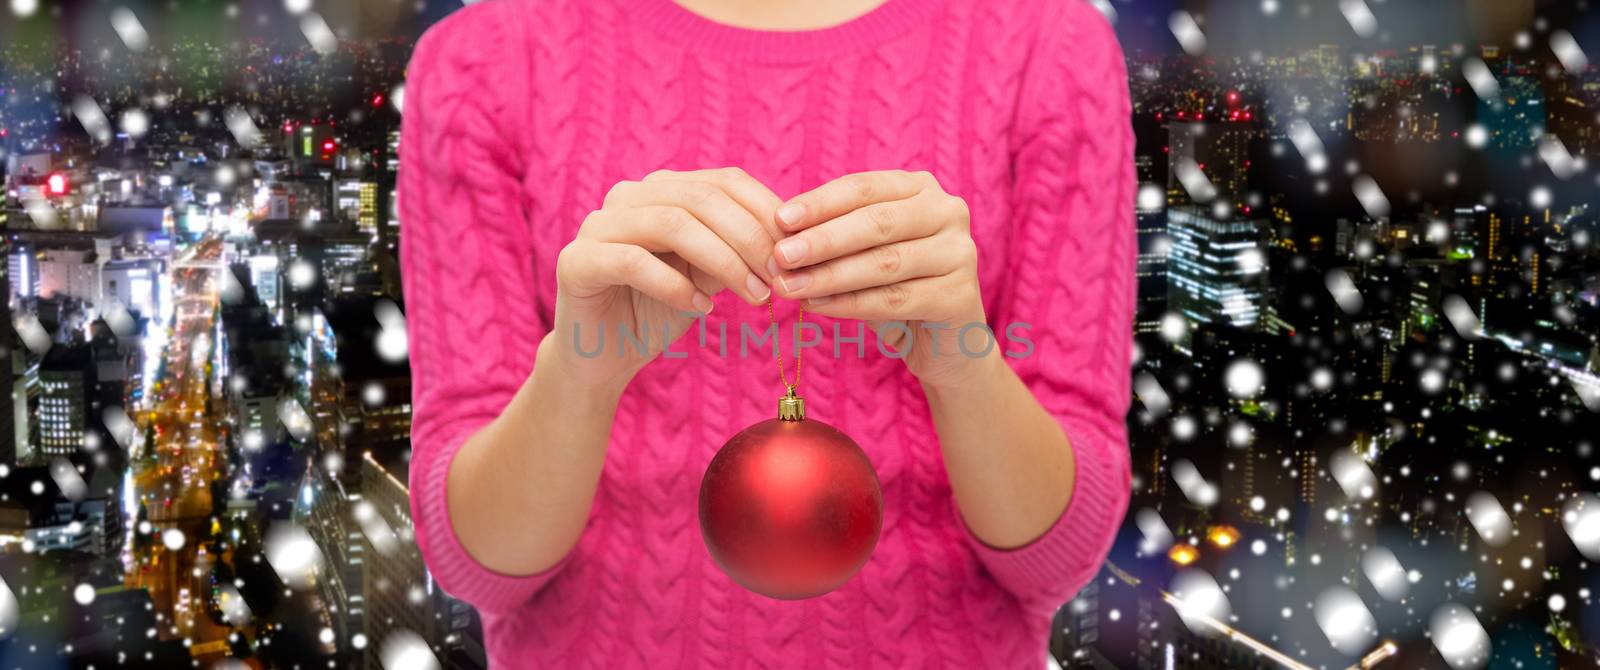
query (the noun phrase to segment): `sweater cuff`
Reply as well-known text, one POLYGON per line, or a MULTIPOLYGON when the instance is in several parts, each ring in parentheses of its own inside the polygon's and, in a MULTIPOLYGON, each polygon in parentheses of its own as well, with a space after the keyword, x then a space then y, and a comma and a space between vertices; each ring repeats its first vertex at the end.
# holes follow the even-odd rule
POLYGON ((449 515, 447 486, 449 466, 464 443, 479 427, 469 427, 452 430, 439 449, 433 450, 426 462, 412 464, 412 503, 416 538, 432 577, 445 592, 485 612, 497 613, 512 610, 528 601, 566 566, 574 552, 570 552, 552 567, 535 574, 524 576, 506 575, 487 568, 470 555, 455 534, 449 515))
POLYGON ((1061 516, 1042 536, 1025 545, 1009 549, 999 549, 984 543, 961 521, 966 535, 978 558, 996 582, 1026 604, 1037 604, 1042 610, 1053 611, 1071 598, 1096 575, 1109 551, 1126 510, 1131 490, 1127 456, 1116 453, 1126 447, 1093 429, 1066 419, 1063 423, 1073 449, 1075 465, 1073 492, 1061 516))

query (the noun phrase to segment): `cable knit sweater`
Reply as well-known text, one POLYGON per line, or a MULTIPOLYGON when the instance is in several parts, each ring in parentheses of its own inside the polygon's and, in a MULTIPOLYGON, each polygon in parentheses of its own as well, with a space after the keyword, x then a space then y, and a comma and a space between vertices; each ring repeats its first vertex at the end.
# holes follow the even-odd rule
MULTIPOLYGON (((1044 664, 1050 615, 1096 574, 1124 513, 1130 485, 1126 436, 1134 265, 1132 143, 1126 69, 1109 23, 1084 0, 893 0, 850 22, 816 31, 772 32, 733 28, 707 20, 667 0, 486 0, 459 11, 425 34, 411 62, 404 113, 399 218, 414 386, 412 509, 417 540, 437 585, 481 611, 489 654, 496 667, 1039 668, 1044 664), (654 360, 621 398, 592 516, 576 548, 552 570, 529 576, 498 575, 473 560, 452 532, 445 494, 448 466, 464 439, 498 414, 535 366, 536 345, 552 324, 556 257, 612 184, 664 168, 684 170, 739 165, 786 199, 842 174, 879 169, 927 170, 969 204, 986 309, 993 323, 1028 322, 1033 354, 1007 360, 1067 433, 1077 462, 1074 492, 1059 522, 1027 546, 1001 551, 977 541, 959 518, 924 395, 902 362, 881 355, 870 332, 861 359, 850 342, 836 360, 829 342, 806 355, 804 387, 810 415, 853 435, 878 469, 885 503, 881 539, 865 568, 835 592, 805 601, 775 601, 745 591, 718 570, 706 552, 697 523, 697 490, 707 462, 726 440, 747 425, 773 417, 780 386, 769 345, 738 357, 739 323, 764 330, 767 314, 727 293, 717 296, 704 349, 693 332, 676 345, 688 358, 654 360), (729 356, 718 356, 721 323, 728 323, 729 356)), ((792 325, 796 305, 780 301, 777 317, 792 325)))

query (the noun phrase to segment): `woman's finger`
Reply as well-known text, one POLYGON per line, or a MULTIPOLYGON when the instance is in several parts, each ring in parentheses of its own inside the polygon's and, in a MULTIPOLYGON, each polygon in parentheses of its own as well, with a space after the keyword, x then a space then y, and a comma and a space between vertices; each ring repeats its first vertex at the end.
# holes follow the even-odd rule
POLYGON ((922 191, 927 185, 937 185, 929 173, 916 173, 895 170, 857 173, 839 177, 790 200, 777 209, 776 217, 782 230, 789 233, 805 229, 836 218, 869 205, 907 199, 922 191))
MULTIPOLYGON (((770 188, 741 169, 736 167, 697 171, 692 174, 718 186, 753 215, 767 233, 772 242, 782 239, 785 234, 777 225, 776 210, 784 203, 770 188)), ((751 267, 765 268, 765 257, 761 265, 751 267)))
POLYGON ((863 320, 900 321, 927 320, 930 309, 950 289, 943 277, 923 277, 887 285, 834 295, 808 299, 804 305, 808 311, 824 316, 863 320))
MULTIPOLYGON (((719 186, 703 181, 659 182, 655 187, 659 192, 650 195, 647 201, 639 203, 633 206, 656 205, 667 205, 679 207, 687 211, 720 237, 744 259, 748 267, 760 277, 765 284, 773 278, 766 276, 767 261, 772 257, 773 240, 769 231, 754 215, 719 186)), ((764 285, 759 293, 767 291, 764 285)))
MULTIPOLYGON (((753 209, 740 199, 760 199, 762 195, 749 184, 754 181, 741 171, 729 169, 688 172, 656 171, 640 182, 628 182, 613 189, 606 200, 609 207, 675 206, 687 210, 735 249, 757 275, 765 282, 772 281, 766 269, 771 258, 776 231, 775 224, 762 222, 771 219, 774 204, 767 202, 764 210, 753 209)), ((776 196, 767 191, 766 195, 776 202, 776 196)), ((755 183, 759 190, 765 190, 765 186, 755 183)))
POLYGON ((584 241, 570 244, 562 250, 558 263, 558 280, 566 291, 577 297, 590 297, 614 286, 629 286, 654 299, 679 310, 708 313, 713 304, 709 296, 699 290, 685 274, 675 270, 659 257, 636 245, 606 242, 584 241))
POLYGON ((927 237, 936 233, 943 227, 934 205, 934 198, 919 198, 868 205, 801 231, 779 242, 774 250, 778 266, 783 269, 795 269, 813 265, 858 252, 896 242, 927 237))
POLYGON ((777 225, 776 209, 784 203, 770 188, 738 167, 719 168, 688 171, 678 171, 663 169, 652 172, 640 181, 647 183, 658 181, 703 181, 719 187, 754 216, 769 233, 770 237, 775 241, 784 235, 777 225))
POLYGON ((827 262, 780 275, 776 287, 785 298, 798 299, 827 296, 896 283, 910 279, 943 275, 955 270, 964 260, 962 240, 951 236, 935 236, 874 247, 827 262))
POLYGON ((652 252, 671 252, 730 288, 751 304, 759 304, 765 301, 770 292, 766 285, 751 269, 744 259, 723 239, 687 210, 672 205, 597 211, 584 225, 595 241, 633 244, 652 252))

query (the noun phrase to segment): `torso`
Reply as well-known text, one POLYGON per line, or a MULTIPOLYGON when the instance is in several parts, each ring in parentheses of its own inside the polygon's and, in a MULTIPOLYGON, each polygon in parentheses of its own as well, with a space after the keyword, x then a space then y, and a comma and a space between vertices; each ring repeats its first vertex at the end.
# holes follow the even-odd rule
MULTIPOLYGON (((750 664, 786 667, 988 667, 999 659, 1043 659, 1042 621, 1029 621, 984 578, 962 535, 922 391, 901 362, 881 355, 871 334, 833 358, 833 320, 819 318, 825 345, 806 351, 802 384, 809 415, 849 433, 871 457, 884 488, 885 514, 879 549, 859 575, 832 595, 790 604, 748 594, 720 573, 702 546, 695 512, 700 476, 715 451, 741 428, 773 416, 782 389, 769 345, 739 357, 739 324, 765 330, 768 313, 724 293, 708 321, 705 348, 694 330, 673 347, 687 358, 656 360, 632 383, 620 405, 591 525, 566 572, 534 600, 526 615, 489 621, 491 654, 502 659, 538 650, 540 665, 569 668, 577 658, 610 657, 604 665, 674 667, 691 658, 704 667, 750 664), (619 544, 642 549, 652 565, 631 565, 629 555, 605 550, 619 544), (972 650, 998 644, 1036 645, 975 657, 972 650), (662 436, 694 445, 688 450, 663 447, 662 436), (899 639, 898 645, 874 645, 873 639, 899 639), (798 645, 816 635, 824 644, 798 645)), ((533 98, 523 129, 528 157, 524 198, 535 243, 538 296, 555 296, 554 258, 612 184, 657 170, 740 166, 785 198, 845 173, 882 169, 928 170, 970 206, 986 303, 1001 295, 1010 235, 1012 123, 1025 48, 990 49, 1029 39, 1026 13, 980 0, 891 1, 904 26, 893 39, 870 48, 837 33, 840 56, 817 61, 776 49, 761 63, 710 36, 667 35, 662 25, 683 15, 631 16, 618 3, 656 0, 525 2, 533 98)), ((779 302, 778 322, 795 323, 796 305, 779 302)), ((840 322, 843 335, 854 336, 859 323, 840 322)), ((539 306, 548 321, 553 304, 539 306)))

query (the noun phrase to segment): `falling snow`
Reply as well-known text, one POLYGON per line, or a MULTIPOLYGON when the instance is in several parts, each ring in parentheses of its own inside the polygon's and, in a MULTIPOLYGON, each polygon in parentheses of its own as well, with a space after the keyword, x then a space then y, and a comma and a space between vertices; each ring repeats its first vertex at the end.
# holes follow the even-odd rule
POLYGON ((1491 642, 1487 633, 1471 610, 1460 604, 1446 603, 1434 611, 1430 619, 1430 636, 1438 652, 1454 670, 1470 670, 1483 667, 1487 664, 1491 650, 1491 642))
POLYGON ((1359 654, 1370 649, 1378 634, 1377 623, 1369 609, 1356 592, 1348 587, 1340 585, 1328 587, 1315 600, 1315 617, 1317 624, 1334 648, 1347 655, 1359 654))
POLYGON ((1200 55, 1206 50, 1207 44, 1206 37, 1192 15, 1185 11, 1179 10, 1170 15, 1168 23, 1169 28, 1185 52, 1191 55, 1200 55))
POLYGON ((380 661, 385 670, 440 670, 439 662, 426 642, 418 635, 410 630, 400 629, 392 632, 380 643, 380 661))
POLYGON ((279 522, 274 524, 265 535, 265 558, 284 583, 296 589, 307 589, 313 584, 316 573, 324 563, 324 557, 309 533, 303 527, 290 523, 279 522))

